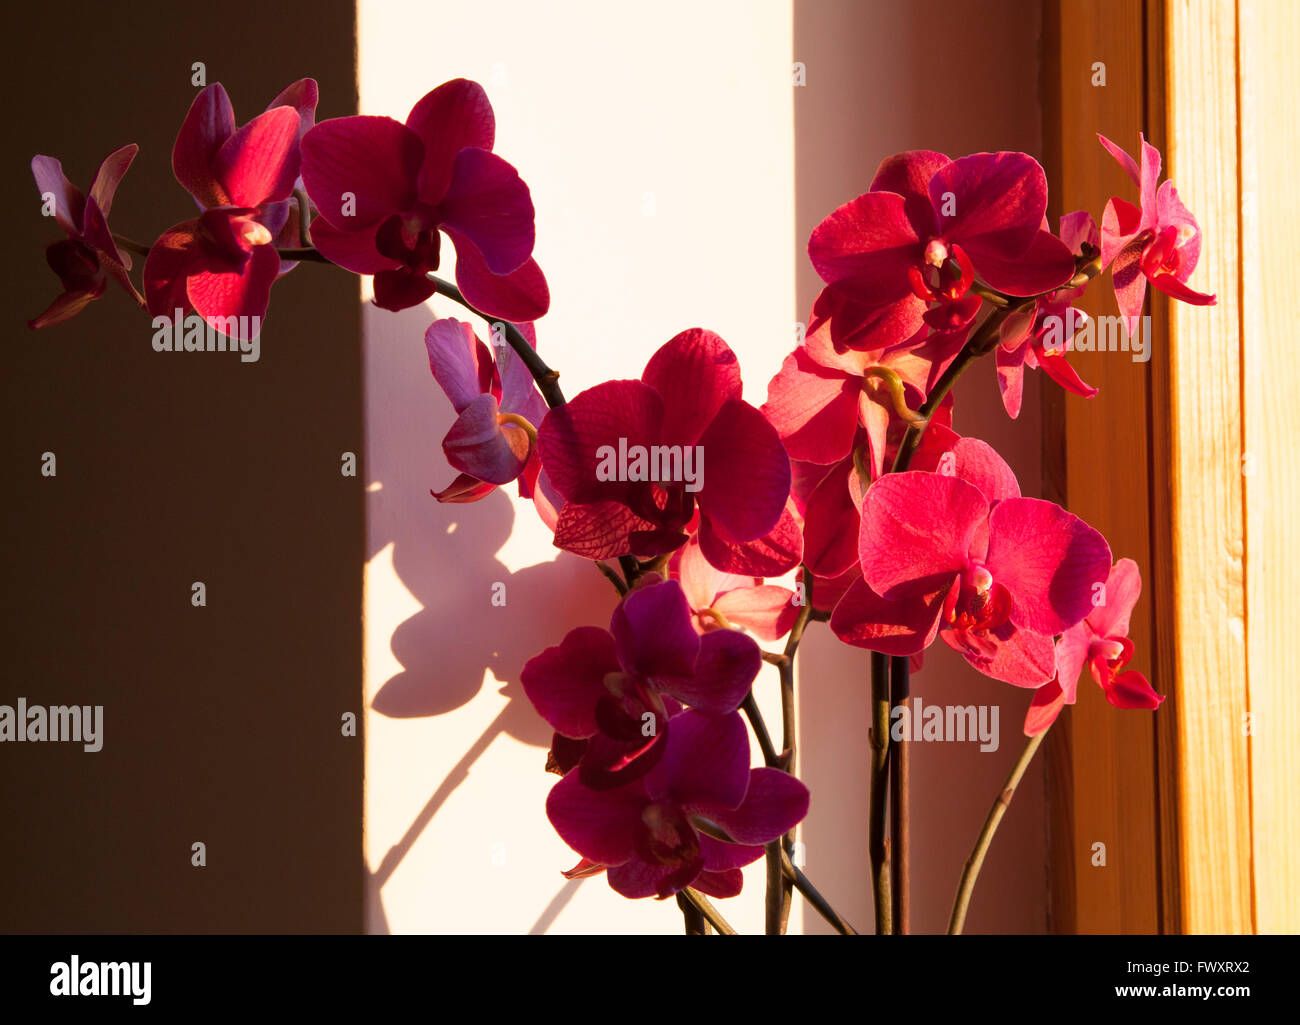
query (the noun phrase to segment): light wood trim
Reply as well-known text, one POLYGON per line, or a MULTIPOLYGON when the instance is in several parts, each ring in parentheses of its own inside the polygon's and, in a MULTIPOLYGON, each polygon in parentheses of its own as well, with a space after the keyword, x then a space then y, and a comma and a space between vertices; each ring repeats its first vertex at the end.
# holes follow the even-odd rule
MULTIPOLYGON (((1152 296, 1154 352, 1150 365, 1135 367, 1106 353, 1074 356, 1082 375, 1103 390, 1094 403, 1048 397, 1045 420, 1061 436, 1044 442, 1049 462, 1063 447, 1066 478, 1056 493, 1144 567, 1145 594, 1134 621, 1134 639, 1167 703, 1155 716, 1116 712, 1083 692, 1048 752, 1053 815, 1053 924, 1061 931, 1296 932, 1300 926, 1300 701, 1290 650, 1300 619, 1300 353, 1294 341, 1300 301, 1292 281, 1300 208, 1292 169, 1300 151, 1295 99, 1300 93, 1300 6, 1279 0, 1115 0, 1092 5, 1048 0, 1045 9, 1046 159, 1063 209, 1098 210, 1109 194, 1130 195, 1131 187, 1109 163, 1089 156, 1085 142, 1098 129, 1132 151, 1140 126, 1165 155, 1165 172, 1199 220, 1206 242, 1192 286, 1218 293, 1218 307, 1195 308, 1152 296), (1108 835, 1108 869, 1099 872, 1087 859, 1089 844, 1108 835), (1108 85, 1095 90, 1086 73, 1095 59, 1107 61, 1108 85)), ((1089 312, 1114 312, 1113 297, 1100 289, 1089 312)))
POLYGON ((1294 285, 1293 252, 1300 225, 1300 205, 1294 173, 1300 150, 1300 121, 1295 110, 1300 91, 1300 5, 1284 0, 1241 0, 1239 13, 1242 195, 1243 383, 1245 473, 1247 651, 1250 691, 1255 923, 1258 933, 1300 932, 1300 700, 1294 646, 1300 621, 1300 522, 1300 350, 1294 342, 1300 320, 1300 297, 1294 285))
POLYGON ((1176 680, 1175 699, 1159 712, 1165 734, 1176 742, 1178 757, 1161 759, 1161 788, 1175 799, 1165 821, 1178 838, 1178 907, 1169 909, 1170 923, 1189 933, 1233 933, 1253 930, 1249 742, 1242 729, 1249 706, 1247 675, 1242 454, 1242 316, 1239 259, 1240 182, 1238 173, 1237 36, 1235 4, 1169 0, 1164 4, 1166 167, 1186 205, 1195 212, 1206 240, 1193 284, 1218 294, 1218 306, 1200 309, 1180 303, 1156 303, 1167 324, 1168 389, 1157 395, 1155 425, 1169 434, 1156 451, 1168 460, 1170 508, 1156 504, 1157 524, 1170 523, 1173 651, 1163 648, 1159 667, 1176 680))

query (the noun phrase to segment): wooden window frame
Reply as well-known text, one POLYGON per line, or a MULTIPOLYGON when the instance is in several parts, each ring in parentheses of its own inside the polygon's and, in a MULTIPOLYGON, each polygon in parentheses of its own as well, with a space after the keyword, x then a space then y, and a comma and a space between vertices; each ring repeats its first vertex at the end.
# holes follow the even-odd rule
MULTIPOLYGON (((1085 679, 1078 702, 1048 738, 1053 929, 1060 932, 1224 933, 1300 931, 1300 690, 1292 681, 1288 644, 1300 619, 1300 472, 1300 356, 1292 339, 1300 302, 1287 276, 1300 217, 1287 163, 1300 156, 1294 99, 1300 92, 1300 11, 1283 0, 1044 0, 1043 81, 1046 162, 1058 215, 1074 208, 1100 212, 1111 194, 1135 200, 1132 184, 1094 140, 1099 131, 1135 154, 1140 130, 1165 156, 1165 170, 1201 226, 1205 244, 1191 285, 1218 294, 1218 306, 1200 309, 1151 296, 1152 356, 1145 364, 1116 353, 1079 353, 1071 361, 1103 394, 1093 403, 1044 388, 1044 462, 1049 493, 1107 534, 1117 557, 1130 556, 1141 565, 1145 589, 1132 621, 1139 668, 1168 699, 1155 715, 1111 709, 1085 679), (1106 844, 1106 866, 1092 864, 1095 843, 1106 844), (1097 61, 1105 63, 1106 85, 1093 85, 1097 61)), ((1089 313, 1116 313, 1108 276, 1088 299, 1089 313)))

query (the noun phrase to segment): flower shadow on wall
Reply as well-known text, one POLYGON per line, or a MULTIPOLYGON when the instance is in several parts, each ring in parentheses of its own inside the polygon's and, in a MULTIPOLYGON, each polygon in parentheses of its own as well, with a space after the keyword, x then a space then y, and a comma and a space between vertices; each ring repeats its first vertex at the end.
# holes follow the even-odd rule
MULTIPOLYGON (((489 745, 504 735, 538 748, 539 769, 553 734, 524 695, 518 677, 526 661, 577 622, 607 622, 616 600, 609 588, 591 586, 595 573, 585 560, 566 554, 512 573, 497 556, 515 529, 515 510, 504 488, 471 505, 437 503, 429 491, 444 488, 453 474, 437 446, 456 416, 431 376, 422 337, 432 318, 427 305, 393 314, 366 303, 363 315, 367 393, 385 398, 366 408, 367 563, 373 565, 391 545, 391 564, 402 585, 421 607, 393 629, 388 645, 402 669, 380 685, 369 706, 378 714, 393 719, 416 719, 448 714, 463 708, 496 680, 508 702, 466 749, 405 832, 369 872, 367 932, 388 932, 381 889, 489 745), (492 605, 493 587, 504 585, 505 607, 492 605), (527 617, 513 614, 514 609, 529 609, 527 617)), ((565 882, 534 928, 545 929, 577 887, 565 882)), ((440 317, 456 311, 437 307, 440 317)), ((367 623, 367 630, 379 628, 382 622, 367 623)))

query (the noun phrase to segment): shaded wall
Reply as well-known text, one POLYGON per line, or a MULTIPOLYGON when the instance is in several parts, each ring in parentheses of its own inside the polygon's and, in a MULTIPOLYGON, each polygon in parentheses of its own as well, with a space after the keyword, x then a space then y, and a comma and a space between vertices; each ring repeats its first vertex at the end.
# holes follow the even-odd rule
POLYGON ((193 97, 192 62, 228 88, 240 123, 259 113, 285 84, 307 74, 319 79, 323 117, 355 111, 352 4, 333 0, 274 4, 232 2, 220 8, 166 3, 27 5, 9 11, 4 186, 6 220, 3 409, 3 676, 0 704, 103 704, 105 744, 98 754, 65 744, 0 744, 0 873, 8 882, 0 909, 0 931, 354 931, 360 928, 361 738, 341 737, 341 715, 359 711, 362 479, 340 476, 340 452, 361 451, 359 313, 354 292, 333 268, 301 267, 275 285, 258 363, 242 363, 231 353, 155 353, 149 317, 116 289, 67 324, 33 333, 24 327, 59 291, 42 249, 63 234, 41 211, 28 163, 36 152, 60 157, 70 179, 84 191, 100 159, 129 141, 142 147, 111 212, 113 229, 145 241, 195 212, 193 202, 171 177, 170 146, 193 97), (191 843, 207 845, 207 868, 191 866, 191 843), (192 582, 206 583, 207 607, 191 606, 192 582), (56 453, 57 477, 41 477, 41 455, 56 453))

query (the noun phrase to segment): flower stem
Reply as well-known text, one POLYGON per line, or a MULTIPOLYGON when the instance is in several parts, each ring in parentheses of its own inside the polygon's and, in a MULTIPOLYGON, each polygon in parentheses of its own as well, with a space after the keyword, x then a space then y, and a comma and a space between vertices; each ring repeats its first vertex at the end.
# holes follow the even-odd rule
POLYGON ((1012 769, 991 808, 962 874, 947 931, 949 935, 958 935, 962 933, 970 901, 986 854, 1002 819, 1027 768, 1046 734, 1046 730, 1030 738, 1012 769))
MULTIPOLYGON (((890 819, 892 844, 891 867, 892 927, 895 934, 907 934, 909 930, 910 894, 909 794, 910 770, 909 743, 904 729, 902 739, 893 739, 889 748, 890 776, 890 819)), ((903 721, 907 721, 908 712, 905 708, 910 694, 910 669, 908 656, 890 656, 890 717, 893 722, 895 709, 904 708, 903 721)))
POLYGON ((626 595, 628 590, 626 585, 620 576, 610 567, 603 562, 595 560, 594 564, 599 571, 610 581, 621 597, 626 595))
MULTIPOLYGON (((558 384, 559 372, 548 366, 513 323, 489 316, 470 304, 455 284, 430 274, 429 278, 434 285, 437 293, 457 303, 489 324, 502 324, 508 342, 533 377, 549 408, 564 404, 565 398, 558 384)), ((282 260, 299 262, 334 263, 316 249, 307 244, 308 221, 309 215, 302 193, 296 193, 300 216, 300 240, 305 244, 298 248, 280 248, 276 250, 282 260)), ((114 233, 113 239, 120 247, 138 255, 147 256, 151 247, 114 233)))
POLYGON ((704 917, 699 908, 691 902, 684 893, 680 892, 676 895, 677 903, 683 915, 685 935, 704 935, 707 927, 704 917))
POLYGON ((780 935, 785 932, 786 918, 784 912, 786 880, 783 872, 782 861, 781 838, 765 844, 765 855, 767 872, 765 895, 765 935, 780 935))
POLYGON ((564 404, 565 398, 558 384, 559 373, 548 366, 514 324, 485 314, 470 304, 455 284, 433 275, 428 275, 437 293, 456 302, 472 313, 491 324, 499 323, 503 325, 507 341, 533 376, 543 397, 551 409, 564 404))
POLYGON ((633 556, 624 554, 618 557, 619 564, 623 574, 627 587, 630 590, 640 576, 640 568, 638 560, 633 556))
POLYGON ((311 247, 309 228, 311 219, 310 210, 310 204, 308 198, 302 189, 294 189, 294 195, 297 207, 299 222, 299 235, 300 245, 304 248, 311 247))
POLYGON ((882 366, 871 366, 864 371, 864 379, 876 378, 882 381, 889 393, 895 414, 909 425, 919 426, 926 421, 907 405, 903 382, 897 372, 882 366))
POLYGON ((737 935, 735 930, 705 896, 692 888, 689 887, 680 892, 685 895, 686 899, 698 909, 705 919, 719 934, 728 935, 737 935))
MULTIPOLYGON (((783 737, 783 770, 791 774, 795 772, 797 741, 797 714, 794 684, 795 657, 812 610, 810 599, 802 606, 790 631, 784 651, 785 659, 778 667, 781 685, 783 737)), ((793 883, 780 872, 779 864, 773 868, 769 847, 769 902, 773 901, 771 884, 774 876, 779 883, 780 901, 779 933, 785 934, 792 902, 793 883)), ((784 842, 793 844, 793 830, 785 835, 784 842)), ((801 568, 802 579, 807 579, 810 574, 806 566, 801 568)), ((775 845, 779 856, 780 841, 775 845)))
POLYGON ((781 768, 781 757, 775 750, 765 723, 751 689, 744 700, 741 707, 749 720, 764 757, 765 764, 769 767, 781 768))
POLYGON ((313 247, 308 246, 296 248, 289 247, 276 249, 282 260, 328 264, 333 264, 330 260, 313 247))
POLYGON ((787 850, 782 849, 782 867, 786 877, 816 911, 842 935, 857 935, 856 930, 838 914, 798 867, 794 865, 787 850))
POLYGON ((876 935, 886 935, 892 932, 889 853, 886 833, 889 781, 888 765, 890 714, 889 675, 889 657, 883 653, 871 652, 871 667, 873 723, 870 736, 872 752, 870 787, 869 852, 873 885, 876 935))

